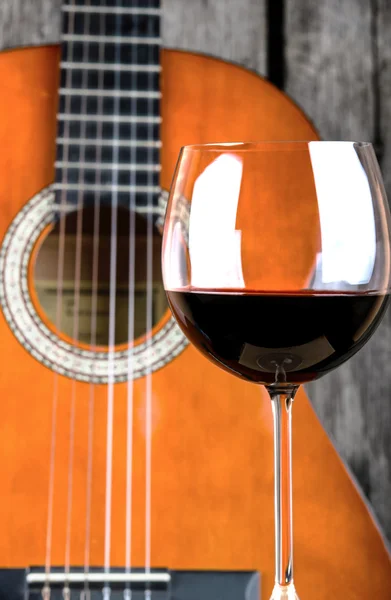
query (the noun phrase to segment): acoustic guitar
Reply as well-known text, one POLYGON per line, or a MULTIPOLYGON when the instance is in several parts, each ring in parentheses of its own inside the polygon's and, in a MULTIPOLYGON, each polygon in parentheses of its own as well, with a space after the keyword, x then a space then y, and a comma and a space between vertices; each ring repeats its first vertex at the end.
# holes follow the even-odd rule
MULTIPOLYGON (((1 379, 0 598, 150 598, 255 598, 272 590, 274 577, 272 416, 268 398, 254 386, 227 376, 187 345, 167 309, 160 273, 160 241, 167 193, 180 146, 195 142, 282 139, 318 139, 314 127, 290 99, 257 74, 216 58, 160 48, 160 2, 67 0, 62 5, 63 25, 61 46, 28 48, 1 53, 0 60, 0 349, 1 379)), ((391 564, 385 543, 362 497, 318 421, 303 391, 294 400, 294 514, 297 584, 305 600, 385 598, 391 589, 391 564)))

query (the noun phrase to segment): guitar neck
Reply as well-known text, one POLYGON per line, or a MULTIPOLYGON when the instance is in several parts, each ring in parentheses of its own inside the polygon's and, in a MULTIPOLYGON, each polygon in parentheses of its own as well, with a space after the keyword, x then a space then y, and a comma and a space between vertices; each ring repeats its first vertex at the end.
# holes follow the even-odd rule
POLYGON ((98 1, 67 0, 63 6, 57 148, 56 185, 62 192, 60 201, 76 205, 81 191, 86 202, 98 195, 109 203, 114 190, 120 204, 129 205, 129 192, 136 204, 144 205, 157 195, 159 188, 160 150, 160 2, 156 0, 106 0, 104 6, 98 1))

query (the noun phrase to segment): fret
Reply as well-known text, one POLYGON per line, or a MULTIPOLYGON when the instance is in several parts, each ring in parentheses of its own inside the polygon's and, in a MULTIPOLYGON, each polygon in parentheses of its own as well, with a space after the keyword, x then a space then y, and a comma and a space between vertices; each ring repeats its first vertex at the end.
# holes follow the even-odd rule
POLYGON ((80 89, 74 89, 60 88, 59 93, 63 96, 70 96, 93 97, 105 99, 106 98, 116 98, 123 99, 121 98, 138 99, 161 99, 161 92, 157 91, 144 91, 144 92, 135 90, 133 91, 123 91, 119 90, 107 91, 96 90, 80 89))
MULTIPOLYGON (((100 71, 94 70, 92 71, 87 71, 86 84, 87 89, 100 90, 105 91, 109 90, 114 91, 127 91, 131 90, 144 91, 156 91, 160 89, 160 72, 153 73, 142 71, 136 72, 116 71, 100 71)), ((81 69, 71 70, 62 69, 61 74, 61 87, 83 89, 83 72, 81 69), (67 75, 70 80, 68 87, 67 83, 67 75)))
POLYGON ((76 62, 62 61, 59 66, 63 69, 75 70, 104 71, 112 71, 116 72, 120 71, 139 72, 151 73, 152 72, 161 72, 161 65, 155 65, 121 64, 101 63, 88 63, 86 62, 82 63, 76 62))
POLYGON ((107 6, 67 5, 63 5, 62 10, 66 12, 76 12, 87 13, 102 14, 129 15, 160 15, 160 9, 158 8, 131 7, 107 6))
POLYGON ((77 36, 79 39, 75 40, 76 36, 64 36, 67 40, 72 37, 72 44, 64 44, 63 60, 73 62, 82 62, 84 59, 90 63, 102 62, 107 63, 138 64, 142 65, 149 64, 160 64, 160 50, 161 42, 159 38, 125 38, 121 43, 114 43, 111 39, 109 40, 103 36, 77 36))
POLYGON ((121 123, 117 124, 113 123, 103 123, 99 124, 93 121, 84 123, 77 121, 64 121, 58 120, 58 136, 76 138, 83 137, 86 139, 102 138, 106 140, 111 140, 112 145, 116 145, 116 140, 127 140, 136 139, 142 141, 158 141, 160 138, 160 128, 159 124, 136 123, 121 123))
MULTIPOLYGON (((102 139, 92 139, 74 138, 56 137, 56 143, 62 145, 70 145, 75 144, 87 146, 95 145, 104 147, 107 146, 112 146, 113 143, 112 140, 102 139)), ((130 139, 128 140, 117 140, 116 145, 121 147, 125 147, 156 148, 161 148, 162 144, 161 140, 152 141, 134 140, 130 139)))
POLYGON ((160 187, 156 185, 155 186, 143 185, 117 185, 109 183, 110 184, 101 184, 75 183, 77 184, 60 182, 53 185, 55 190, 63 191, 75 191, 104 192, 120 192, 129 193, 136 192, 144 194, 154 193, 160 193, 160 187))
POLYGON ((85 162, 56 161, 55 166, 56 168, 69 169, 76 169, 74 168, 85 170, 91 169, 102 170, 122 170, 127 172, 141 170, 139 171, 156 172, 160 172, 161 168, 161 164, 147 164, 131 163, 127 164, 113 163, 85 162))
POLYGON ((64 30, 73 34, 84 34, 94 32, 98 32, 108 37, 119 36, 160 37, 160 19, 159 10, 155 16, 143 14, 135 15, 116 15, 111 12, 106 14, 100 14, 94 13, 88 14, 80 13, 63 13, 64 30), (87 18, 89 23, 89 32, 86 31, 86 22, 87 18))
POLYGON ((77 114, 70 114, 58 113, 57 118, 61 121, 84 122, 115 123, 153 123, 153 124, 161 122, 161 117, 153 116, 122 116, 117 114, 111 115, 99 115, 77 114))
MULTIPOLYGON (((111 7, 125 7, 129 6, 130 0, 89 0, 89 6, 102 6, 102 2, 105 7, 113 8, 111 7)), ((64 0, 62 5, 69 6, 73 6, 74 5, 79 6, 83 6, 86 4, 86 0, 64 0)), ((145 6, 146 0, 131 0, 132 6, 141 8, 145 6)), ((161 0, 148 0, 148 4, 150 7, 159 8, 161 4, 161 0)))
POLYGON ((69 138, 64 141, 58 137, 56 160, 61 162, 62 161, 78 162, 83 161, 96 164, 97 163, 110 165, 114 162, 121 164, 127 165, 135 163, 141 167, 147 164, 160 166, 160 142, 144 142, 145 146, 142 146, 143 142, 137 142, 137 145, 129 140, 118 140, 114 149, 112 140, 73 140, 69 138))
POLYGON ((121 142, 125 145, 116 144, 115 150, 111 141, 108 145, 101 145, 81 144, 77 142, 73 144, 66 143, 66 146, 57 142, 57 150, 56 159, 60 162, 62 161, 75 163, 83 161, 96 164, 106 164, 110 169, 110 165, 114 163, 121 165, 137 164, 140 169, 145 165, 157 165, 160 169, 160 147, 148 147, 146 148, 138 146, 129 147, 129 143, 121 142))
POLYGON ((110 121, 117 115, 122 122, 135 122, 131 115, 136 114, 141 123, 142 118, 153 116, 156 122, 160 122, 160 98, 155 97, 152 91, 148 97, 121 97, 117 95, 107 96, 100 97, 96 92, 94 96, 89 94, 84 95, 82 90, 77 90, 81 93, 75 94, 69 93, 60 95, 59 108, 60 114, 68 114, 70 119, 73 115, 77 121, 79 115, 83 115, 83 112, 90 117, 89 120, 101 120, 110 121), (103 115, 101 119, 98 115, 103 115))
POLYGON ((115 36, 115 38, 104 35, 80 34, 62 34, 62 41, 80 42, 106 44, 110 44, 114 45, 119 44, 136 44, 140 43, 148 45, 161 45, 162 41, 162 37, 145 36, 141 37, 131 36, 115 36))
MULTIPOLYGON (((147 171, 139 169, 132 171, 125 169, 111 169, 107 168, 100 170, 94 169, 79 169, 76 162, 74 167, 65 169, 57 168, 56 173, 58 182, 64 181, 64 185, 70 186, 75 185, 82 189, 86 186, 90 189, 92 185, 94 189, 96 185, 108 187, 113 190, 116 186, 127 188, 135 189, 147 187, 159 186, 160 176, 160 172, 147 171)), ((138 191, 147 191, 141 189, 138 191)), ((70 187, 66 189, 73 189, 70 187)))
POLYGON ((63 181, 69 186, 73 185, 82 190, 86 188, 95 190, 95 186, 104 186, 105 189, 115 189, 118 185, 120 191, 147 191, 143 188, 154 187, 158 188, 160 181, 160 174, 157 172, 150 172, 139 170, 134 171, 115 169, 105 169, 101 170, 91 169, 82 169, 75 168, 71 169, 56 169, 57 181, 63 181))

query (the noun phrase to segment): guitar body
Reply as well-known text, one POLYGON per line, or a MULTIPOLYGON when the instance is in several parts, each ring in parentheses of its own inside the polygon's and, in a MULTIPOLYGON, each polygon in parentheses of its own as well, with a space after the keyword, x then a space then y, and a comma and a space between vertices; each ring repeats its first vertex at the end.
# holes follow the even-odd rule
MULTIPOLYGON (((274 578, 273 471, 273 429, 270 403, 264 391, 233 377, 216 368, 189 346, 181 354, 152 375, 152 565, 178 569, 260 570, 263 599, 272 588, 274 578)), ((294 403, 294 519, 296 582, 302 598, 322 600, 385 598, 391 589, 391 563, 386 547, 365 504, 313 412, 305 393, 301 390, 294 403)), ((0 466, 0 568, 45 565, 49 470, 52 423, 53 371, 34 358, 17 339, 1 313, 0 326, 1 461, 0 466)), ((293 103, 260 77, 237 66, 200 55, 164 50, 162 54, 162 187, 168 190, 180 146, 190 143, 270 139, 316 139, 316 132, 293 103)), ((59 49, 52 46, 3 53, 0 57, 0 239, 5 236, 9 226, 28 201, 54 180, 59 49)), ((58 393, 51 564, 64 565, 69 484, 68 480, 70 397, 75 394, 75 460, 72 493, 72 523, 69 550, 72 564, 83 565, 85 556, 86 490, 88 410, 91 385, 58 374, 58 393)), ((105 520, 107 384, 95 385, 90 564, 103 565, 105 520)), ((125 527, 126 383, 115 384, 111 532, 111 565, 124 565, 125 527)), ((132 565, 145 565, 145 378, 133 381, 134 407, 133 446, 132 565)))

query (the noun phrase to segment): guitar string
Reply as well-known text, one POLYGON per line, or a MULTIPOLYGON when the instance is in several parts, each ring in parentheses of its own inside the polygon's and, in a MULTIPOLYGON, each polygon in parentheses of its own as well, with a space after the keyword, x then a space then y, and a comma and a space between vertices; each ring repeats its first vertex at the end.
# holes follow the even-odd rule
MULTIPOLYGON (((149 364, 147 368, 145 387, 145 456, 146 460, 145 477, 145 571, 147 578, 151 573, 151 508, 152 484, 152 372, 149 364)), ((152 170, 149 170, 147 177, 148 183, 147 206, 147 237, 146 270, 147 293, 146 298, 146 343, 148 350, 147 355, 150 359, 153 351, 152 340, 153 316, 153 210, 154 195, 151 191, 154 184, 152 170)), ((149 71, 148 78, 148 85, 149 91, 153 91, 153 74, 149 71)), ((153 124, 148 122, 148 140, 153 141, 153 124)), ((153 151, 150 146, 147 151, 148 164, 152 164, 153 158, 153 151)), ((153 113, 153 99, 148 97, 148 115, 153 113)), ((149 46, 148 51, 149 65, 153 62, 152 46, 149 46)), ((147 583, 145 590, 145 598, 148 600, 151 596, 150 587, 147 583)), ((152 17, 148 23, 148 35, 153 36, 152 17)))
MULTIPOLYGON (((45 552, 45 575, 46 577, 42 594, 44 599, 50 598, 50 581, 52 546, 53 524, 54 490, 57 426, 57 415, 59 391, 59 375, 54 372, 53 381, 50 456, 49 465, 48 498, 48 503, 45 552)), ((59 227, 58 256, 57 261, 56 302, 56 309, 55 324, 56 332, 60 333, 62 309, 63 289, 64 255, 65 247, 65 225, 66 193, 65 185, 60 194, 59 227)), ((72 11, 68 17, 68 29, 70 34, 74 34, 74 14, 72 11)), ((64 131, 63 136, 65 139, 69 138, 70 122, 65 120, 63 127, 64 131)), ((68 144, 63 144, 63 161, 68 162, 69 149, 68 144)), ((67 89, 71 87, 71 70, 67 70, 65 84, 67 89)), ((64 110, 68 114, 70 107, 70 96, 66 96, 64 110)), ((67 182, 66 170, 62 170, 61 178, 63 183, 67 182)), ((69 40, 68 45, 69 52, 73 53, 73 42, 69 40)), ((75 0, 71 0, 71 6, 75 6, 75 0)))
MULTIPOLYGON (((128 290, 128 341, 129 347, 127 377, 127 416, 126 439, 126 504, 125 527, 125 564, 126 572, 130 575, 132 560, 132 538, 133 472, 133 426, 134 404, 134 350, 135 328, 135 287, 136 219, 136 201, 135 194, 131 193, 129 199, 129 239, 128 290)), ((135 143, 130 143, 130 164, 136 164, 137 155, 135 143)), ((138 43, 132 46, 131 59, 131 64, 138 64, 138 43)), ((130 116, 137 115, 137 99, 133 97, 130 101, 130 116)), ((135 142, 137 136, 135 123, 130 124, 130 142, 135 142)), ((135 190, 136 184, 136 170, 132 169, 130 173, 130 187, 135 190)), ((136 73, 131 71, 131 91, 136 90, 136 73)), ((131 589, 128 583, 127 590, 131 589)))
MULTIPOLYGON (((95 404, 95 384, 91 382, 89 388, 88 438, 88 454, 86 488, 86 511, 85 534, 84 566, 85 582, 85 593, 88 594, 89 590, 88 576, 90 568, 92 495, 93 459, 94 422, 95 404)), ((91 306, 91 326, 90 341, 91 351, 95 351, 97 344, 98 287, 99 265, 99 253, 100 205, 100 196, 97 190, 101 182, 101 169, 95 169, 95 182, 93 222, 93 246, 92 269, 91 306)), ((97 116, 100 117, 103 113, 103 96, 104 70, 99 70, 98 75, 98 89, 103 92, 97 96, 97 116)), ((99 36, 105 36, 105 16, 102 10, 99 20, 99 36)), ((98 117, 96 125, 96 139, 103 139, 103 123, 98 117)), ((105 47, 104 41, 99 41, 98 63, 103 64, 105 47)), ((102 154, 102 147, 99 143, 95 145, 95 155, 97 164, 101 164, 102 154)), ((95 366, 92 360, 92 372, 95 366)), ((100 0, 100 7, 104 6, 100 0)))
MULTIPOLYGON (((104 565, 105 573, 109 573, 111 564, 111 540, 112 484, 113 442, 114 391, 115 373, 115 337, 116 315, 116 291, 117 249, 118 207, 118 173, 119 145, 118 141, 119 135, 119 119, 113 119, 113 130, 112 189, 110 247, 110 258, 109 307, 109 338, 108 361, 108 380, 107 413, 106 464, 105 524, 104 565)), ((114 72, 115 82, 114 87, 116 94, 114 98, 114 116, 119 115, 120 70, 116 68, 114 72)), ((120 15, 116 13, 115 24, 115 37, 118 38, 120 34, 120 15)), ((119 66, 120 52, 120 43, 115 41, 115 64, 119 66)))
MULTIPOLYGON (((80 163, 78 177, 79 189, 77 193, 77 203, 76 208, 77 214, 75 260, 73 322, 73 329, 72 336, 75 344, 79 336, 80 306, 81 266, 83 231, 83 193, 80 188, 84 178, 85 146, 81 144, 80 149, 80 163)), ((67 578, 70 572, 72 524, 73 492, 75 430, 77 391, 76 379, 72 379, 69 433, 69 453, 68 476, 68 491, 66 525, 66 538, 64 572, 67 578)), ((89 45, 88 41, 83 43, 82 58, 83 64, 88 61, 89 45)), ((81 103, 80 110, 81 114, 87 114, 87 95, 81 96, 81 103)), ((84 68, 82 72, 81 89, 87 89, 87 79, 88 71, 84 68)), ((80 123, 80 138, 85 140, 87 126, 87 122, 85 121, 80 123)), ((84 27, 88 34, 90 24, 90 12, 83 16, 85 17, 84 27)), ((86 0, 86 6, 90 6, 90 0, 86 0)))

